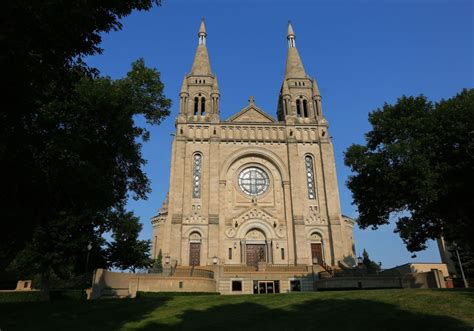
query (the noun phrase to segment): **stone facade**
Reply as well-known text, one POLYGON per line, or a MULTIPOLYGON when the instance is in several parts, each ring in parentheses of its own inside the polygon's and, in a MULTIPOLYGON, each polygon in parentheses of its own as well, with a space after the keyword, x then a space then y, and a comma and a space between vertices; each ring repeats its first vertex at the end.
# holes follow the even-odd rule
POLYGON ((184 266, 194 265, 209 266, 247 265, 252 266, 263 263, 274 265, 320 265, 337 267, 341 261, 350 266, 354 263, 353 221, 341 214, 333 147, 322 108, 322 100, 316 81, 307 75, 295 45, 295 35, 290 24, 288 30, 288 50, 285 74, 279 95, 276 120, 257 106, 253 97, 243 109, 227 120, 220 119, 220 94, 216 75, 212 72, 206 45, 207 35, 203 21, 198 34, 199 42, 191 71, 184 78, 180 94, 180 111, 176 121, 176 131, 173 143, 169 193, 158 215, 152 218, 153 230, 153 244, 152 253, 155 258, 161 249, 165 264, 184 266))

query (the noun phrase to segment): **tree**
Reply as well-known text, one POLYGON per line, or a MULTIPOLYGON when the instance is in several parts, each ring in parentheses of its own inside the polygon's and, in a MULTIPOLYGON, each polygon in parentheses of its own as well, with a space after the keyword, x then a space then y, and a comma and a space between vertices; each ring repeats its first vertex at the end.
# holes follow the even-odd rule
POLYGON ((368 274, 374 274, 379 272, 380 271, 380 267, 379 264, 373 261, 369 258, 369 254, 368 253, 364 248, 363 253, 363 258, 362 262, 366 269, 368 274))
POLYGON ((366 145, 351 145, 345 153, 345 164, 350 167, 354 174, 348 178, 347 184, 353 195, 353 203, 357 206, 359 214, 357 222, 361 228, 377 227, 390 222, 391 217, 397 216, 396 229, 410 252, 426 249, 426 240, 444 237, 449 242, 455 242, 466 250, 474 252, 474 242, 471 237, 474 232, 474 195, 472 191, 474 184, 474 89, 465 89, 453 98, 435 103, 429 102, 425 96, 411 97, 402 96, 394 105, 386 104, 368 115, 372 130, 366 134, 366 145))
MULTIPOLYGON (((0 206, 3 221, 0 236, 0 270, 4 269, 28 243, 35 241, 38 234, 49 232, 50 225, 72 220, 88 220, 82 215, 89 215, 95 220, 123 203, 128 190, 142 199, 148 190, 148 182, 140 167, 144 163, 140 153, 140 145, 136 140, 147 138, 148 133, 133 123, 133 116, 144 115, 150 124, 157 124, 168 114, 170 101, 163 96, 163 86, 156 71, 146 69, 141 61, 137 62, 127 78, 116 82, 100 76, 97 70, 86 65, 82 58, 102 52, 100 45, 102 33, 121 29, 120 20, 135 10, 146 10, 161 2, 148 0, 76 1, 19 1, 7 0, 2 6, 0 25, 1 49, 0 63, 3 81, 8 82, 2 89, 2 110, 0 114, 0 153, 1 175, 0 206)), ((89 224, 87 236, 93 235, 96 224, 89 224)))
MULTIPOLYGON (((47 284, 51 270, 61 278, 84 273, 88 242, 92 242, 94 249, 91 253, 91 268, 107 266, 102 235, 109 230, 126 231, 124 221, 137 222, 132 215, 122 212, 130 191, 138 198, 145 198, 149 188, 148 180, 141 167, 145 162, 141 154, 141 141, 148 140, 148 131, 134 122, 134 116, 141 115, 151 124, 157 124, 168 114, 170 101, 162 95, 163 86, 158 71, 146 67, 142 59, 132 63, 132 68, 125 78, 113 80, 108 77, 90 77, 85 75, 76 84, 67 99, 63 101, 56 100, 45 105, 40 116, 44 123, 55 123, 49 129, 47 146, 37 155, 49 189, 49 197, 55 199, 46 207, 50 218, 37 225, 33 230, 31 239, 21 253, 16 265, 21 270, 29 270, 43 275, 43 284, 47 284)), ((138 235, 127 240, 130 246, 136 245, 128 262, 140 265, 140 253, 149 249, 145 241, 136 241, 138 235)), ((108 257, 111 263, 122 263, 124 258, 116 252, 108 257)), ((141 224, 139 228, 135 227, 134 231, 141 231, 141 224)))
POLYGON ((153 266, 151 270, 152 273, 162 273, 163 269, 162 260, 162 250, 160 249, 157 257, 154 261, 153 266))
POLYGON ((107 244, 107 253, 110 266, 123 270, 131 269, 135 274, 136 269, 146 268, 151 266, 150 252, 151 246, 151 240, 139 240, 138 238, 143 225, 140 223, 138 218, 134 216, 132 212, 125 212, 122 210, 118 210, 111 222, 112 226, 112 235, 113 241, 107 244))

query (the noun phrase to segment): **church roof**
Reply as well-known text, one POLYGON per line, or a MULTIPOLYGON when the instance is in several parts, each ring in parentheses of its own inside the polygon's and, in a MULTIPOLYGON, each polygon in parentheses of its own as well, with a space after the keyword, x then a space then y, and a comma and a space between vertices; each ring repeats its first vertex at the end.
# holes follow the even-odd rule
POLYGON ((288 26, 288 32, 287 37, 290 43, 289 46, 287 56, 285 75, 285 78, 307 78, 302 62, 297 49, 294 43, 295 35, 291 24, 289 21, 288 26))
POLYGON ((269 115, 255 105, 253 97, 249 97, 249 104, 239 112, 235 114, 226 121, 229 122, 243 122, 248 123, 252 122, 259 123, 275 123, 276 121, 269 115))
POLYGON ((320 93, 319 88, 315 79, 312 80, 313 84, 313 95, 320 95, 320 93))
POLYGON ((210 63, 209 57, 206 45, 202 44, 200 44, 197 48, 195 55, 194 60, 191 71, 191 74, 196 75, 209 75, 212 73, 210 63))
POLYGON ((204 19, 204 17, 201 21, 199 32, 199 34, 203 33, 206 34, 206 32, 204 19))
POLYGON ((293 36, 295 35, 292 27, 291 22, 288 22, 288 29, 287 36, 293 36))
POLYGON ((198 34, 203 40, 200 39, 200 42, 197 48, 195 55, 194 60, 191 71, 191 74, 196 75, 210 75, 212 74, 209 57, 207 48, 204 40, 205 40, 206 33, 204 20, 202 20, 200 26, 199 32, 198 34), (203 35, 203 37, 200 36, 203 35))
POLYGON ((301 59, 297 50, 296 47, 290 47, 292 48, 288 48, 288 52, 287 57, 285 73, 285 78, 307 78, 301 59))

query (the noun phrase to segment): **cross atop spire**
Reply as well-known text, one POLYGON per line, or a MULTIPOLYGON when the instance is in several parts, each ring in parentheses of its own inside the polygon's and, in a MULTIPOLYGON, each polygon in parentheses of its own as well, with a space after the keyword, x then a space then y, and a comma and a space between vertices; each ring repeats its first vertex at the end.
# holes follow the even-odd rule
POLYGON ((199 45, 203 44, 204 46, 206 43, 206 37, 207 35, 205 26, 205 22, 204 18, 202 18, 198 34, 199 40, 199 45))
POLYGON ((295 44, 295 36, 291 23, 291 21, 288 21, 288 30, 287 34, 288 44, 289 48, 293 48, 296 47, 295 44))

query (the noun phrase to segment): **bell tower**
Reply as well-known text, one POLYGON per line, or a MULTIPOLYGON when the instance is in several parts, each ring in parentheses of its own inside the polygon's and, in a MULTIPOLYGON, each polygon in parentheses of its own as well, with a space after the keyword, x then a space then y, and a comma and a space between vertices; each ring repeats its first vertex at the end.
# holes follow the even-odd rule
POLYGON ((219 122, 219 101, 220 95, 216 76, 212 72, 206 42, 207 36, 204 19, 202 19, 198 34, 198 45, 190 73, 184 77, 180 93, 180 112, 177 121, 178 123, 191 122, 219 122))
POLYGON ((277 113, 279 121, 284 121, 288 124, 316 123, 322 118, 321 96, 315 79, 313 79, 306 74, 304 67, 296 47, 296 37, 290 21, 289 23, 287 35, 288 45, 288 49, 284 79, 281 88, 278 103, 277 113))

